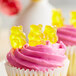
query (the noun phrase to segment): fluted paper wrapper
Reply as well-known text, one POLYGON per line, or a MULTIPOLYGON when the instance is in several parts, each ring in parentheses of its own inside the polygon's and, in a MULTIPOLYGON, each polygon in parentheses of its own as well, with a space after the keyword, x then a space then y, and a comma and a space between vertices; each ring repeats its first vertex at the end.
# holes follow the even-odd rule
POLYGON ((74 46, 68 46, 67 49, 66 54, 70 62, 68 72, 68 76, 76 76, 76 45, 74 46))
POLYGON ((53 70, 51 70, 47 69, 49 70, 44 72, 42 71, 37 71, 31 70, 31 72, 28 68, 27 70, 21 69, 18 68, 18 69, 15 67, 10 66, 8 63, 5 63, 5 65, 8 76, 67 76, 67 72, 69 64, 69 60, 67 59, 64 64, 65 64, 63 67, 59 67, 53 70))

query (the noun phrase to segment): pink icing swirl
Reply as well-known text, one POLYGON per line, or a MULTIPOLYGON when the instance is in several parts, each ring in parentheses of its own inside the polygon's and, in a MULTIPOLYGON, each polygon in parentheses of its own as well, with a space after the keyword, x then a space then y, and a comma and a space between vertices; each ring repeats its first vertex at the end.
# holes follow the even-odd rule
POLYGON ((58 37, 59 41, 58 39, 59 43, 61 40, 65 45, 69 46, 69 45, 73 46, 71 45, 76 45, 76 28, 75 28, 68 26, 67 27, 61 28, 58 29, 57 32, 58 37))
POLYGON ((55 68, 63 66, 63 63, 66 58, 66 56, 64 55, 66 48, 65 46, 61 41, 60 44, 58 43, 52 45, 48 43, 45 45, 38 45, 34 47, 28 46, 25 45, 23 48, 24 49, 17 49, 12 52, 12 49, 7 55, 7 59, 9 63, 13 66, 21 69, 26 69, 24 70, 28 69, 33 70, 31 69, 36 70, 45 71, 49 69, 53 70, 55 68))

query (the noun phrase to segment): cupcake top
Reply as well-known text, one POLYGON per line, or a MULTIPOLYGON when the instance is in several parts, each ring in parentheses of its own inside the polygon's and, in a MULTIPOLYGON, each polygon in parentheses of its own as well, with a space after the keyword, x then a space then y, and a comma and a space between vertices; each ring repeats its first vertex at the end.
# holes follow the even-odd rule
POLYGON ((26 69, 33 70, 31 69, 35 70, 42 71, 47 71, 49 69, 53 70, 55 68, 64 66, 64 64, 63 63, 66 58, 65 53, 66 48, 64 44, 62 42, 53 44, 50 44, 49 40, 48 42, 47 40, 46 45, 40 45, 34 46, 30 46, 26 44, 27 45, 24 45, 22 49, 11 49, 9 53, 7 55, 7 59, 9 63, 13 66, 21 69, 25 69, 26 71, 26 69))
POLYGON ((46 26, 44 32, 42 32, 42 26, 41 24, 37 26, 35 25, 31 25, 30 34, 29 32, 28 38, 29 40, 30 41, 26 42, 26 38, 24 32, 23 34, 22 26, 13 26, 11 29, 10 41, 12 46, 12 48, 8 54, 7 55, 7 59, 9 63, 13 66, 21 69, 25 69, 41 71, 47 71, 49 69, 53 70, 55 68, 64 66, 64 60, 66 59, 65 52, 66 48, 64 44, 62 42, 58 43, 56 43, 57 41, 56 28, 52 26, 48 26, 48 25, 46 26))
POLYGON ((69 46, 76 45, 76 28, 75 28, 71 26, 65 26, 67 27, 58 28, 57 33, 58 37, 58 41, 61 41, 66 45, 68 46, 71 45, 69 46))

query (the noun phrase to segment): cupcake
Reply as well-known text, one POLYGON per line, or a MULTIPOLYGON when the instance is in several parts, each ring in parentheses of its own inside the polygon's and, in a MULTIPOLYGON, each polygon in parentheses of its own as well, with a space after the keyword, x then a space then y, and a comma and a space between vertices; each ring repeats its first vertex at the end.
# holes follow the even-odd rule
MULTIPOLYGON (((68 67, 69 65, 69 61, 67 57, 65 55, 66 47, 62 42, 58 43, 51 44, 51 42, 49 41, 45 41, 45 43, 42 41, 40 42, 40 40, 39 40, 36 42, 35 42, 33 42, 33 40, 32 41, 32 43, 30 42, 26 43, 24 33, 23 34, 22 29, 23 28, 19 27, 15 26, 17 27, 13 27, 11 31, 10 41, 11 40, 12 40, 11 42, 12 48, 7 55, 7 60, 5 64, 6 69, 8 76, 66 76, 67 74, 68 67), (14 32, 16 31, 16 33, 12 33, 14 32), (37 42, 38 42, 39 42, 38 44, 37 42), (34 43, 34 46, 33 44, 34 43), (35 44, 36 43, 36 44, 35 46, 35 44)), ((34 39, 34 41, 35 41, 36 41, 36 40, 38 38, 34 39)), ((39 30, 38 32, 40 33, 39 30)), ((32 38, 30 35, 29 36, 32 38)), ((43 40, 44 39, 40 39, 42 40, 43 40)), ((38 33, 36 34, 38 35, 38 33)), ((34 36, 36 37, 38 36, 36 36, 34 36)), ((42 38, 42 36, 40 37, 42 38)), ((31 39, 29 40, 31 41, 31 39)))
POLYGON ((67 27, 58 28, 57 32, 58 36, 59 41, 58 39, 59 43, 61 40, 67 47, 67 49, 66 54, 68 58, 70 61, 69 69, 68 72, 68 76, 76 76, 76 28, 75 28, 71 26, 65 26, 67 27))
POLYGON ((66 55, 67 55, 70 61, 69 69, 68 72, 68 76, 76 76, 76 11, 72 11, 70 14, 70 21, 71 25, 66 25, 65 27, 59 28, 57 32, 58 36, 58 40, 59 39, 58 41, 62 41, 63 41, 63 42, 67 47, 66 55))

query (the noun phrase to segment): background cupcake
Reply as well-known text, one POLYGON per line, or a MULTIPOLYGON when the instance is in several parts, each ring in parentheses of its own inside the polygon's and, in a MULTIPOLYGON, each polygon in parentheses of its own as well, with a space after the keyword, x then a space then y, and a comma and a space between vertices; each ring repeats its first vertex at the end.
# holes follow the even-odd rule
POLYGON ((66 25, 65 27, 62 27, 62 28, 58 28, 57 33, 58 34, 58 38, 59 40, 58 41, 63 41, 63 42, 67 46, 67 51, 66 51, 66 54, 68 57, 70 61, 70 65, 69 66, 68 76, 76 76, 76 28, 75 27, 76 27, 76 12, 74 11, 73 12, 72 11, 70 15, 71 15, 71 18, 70 21, 72 25, 66 25), (74 25, 72 26, 72 25, 74 25), (73 27, 73 26, 75 26, 73 27))
POLYGON ((64 44, 67 45, 67 49, 66 54, 68 57, 70 61, 69 69, 68 74, 68 76, 70 75, 71 76, 75 76, 76 74, 76 29, 73 27, 65 27, 63 28, 59 28, 57 32, 59 41, 63 41, 64 44))
MULTIPOLYGON (((11 34, 10 40, 11 38, 13 42, 11 42, 12 45, 13 47, 7 55, 7 62, 5 64, 6 69, 8 76, 27 76, 25 75, 30 76, 28 75, 33 76, 46 76, 50 75, 51 76, 66 76, 67 74, 68 67, 69 63, 69 61, 65 55, 66 48, 64 44, 62 42, 58 43, 52 44, 48 41, 47 40, 45 45, 43 44, 41 44, 33 46, 26 44, 26 42, 23 38, 25 38, 23 34, 22 36, 22 32, 21 35, 20 32, 21 29, 20 28, 21 27, 15 27, 14 30, 17 30, 18 31, 16 34, 17 34, 18 38, 15 38, 18 39, 20 39, 18 43, 18 45, 16 41, 15 44, 12 38, 12 36, 11 34), (20 43, 21 41, 23 44, 23 40, 25 41, 25 45, 20 43), (19 37, 22 37, 22 40, 19 38, 19 37), (19 32, 20 36, 19 34, 18 36, 18 33, 19 32), (13 46, 14 43, 15 46, 13 46), (19 29, 19 30, 16 29, 19 29)), ((14 37, 13 38, 15 39, 14 37)))

